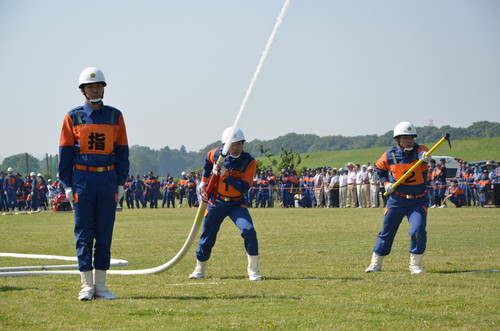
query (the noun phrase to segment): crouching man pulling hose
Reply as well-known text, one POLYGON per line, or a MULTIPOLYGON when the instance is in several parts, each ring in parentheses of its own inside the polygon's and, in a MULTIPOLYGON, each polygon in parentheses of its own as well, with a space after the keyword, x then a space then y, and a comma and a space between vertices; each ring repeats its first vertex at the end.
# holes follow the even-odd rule
POLYGON ((377 173, 386 190, 385 194, 389 196, 386 207, 381 231, 377 237, 371 262, 365 272, 372 272, 381 271, 383 258, 390 254, 395 236, 403 218, 407 216, 410 226, 410 262, 409 269, 412 274, 419 274, 424 272, 422 265, 422 258, 426 248, 427 236, 426 228, 427 218, 427 200, 426 195, 428 163, 431 159, 431 153, 445 140, 449 140, 449 135, 440 140, 431 150, 414 142, 417 135, 416 127, 408 122, 401 122, 395 126, 393 137, 397 145, 386 151, 375 164, 377 173))
POLYGON ((204 278, 207 264, 216 241, 217 234, 224 219, 228 216, 240 230, 248 257, 248 264, 247 269, 250 280, 262 280, 258 267, 258 242, 252 219, 247 207, 246 194, 252 185, 256 170, 256 161, 250 154, 243 151, 245 139, 243 132, 237 128, 229 127, 222 133, 222 143, 231 144, 228 148, 215 148, 208 153, 205 159, 201 181, 198 187, 198 192, 203 202, 208 204, 204 219, 202 232, 196 252, 197 265, 193 272, 188 277, 192 279, 204 278), (227 155, 222 155, 224 149, 228 151, 227 155), (232 138, 228 137, 233 133, 232 138))

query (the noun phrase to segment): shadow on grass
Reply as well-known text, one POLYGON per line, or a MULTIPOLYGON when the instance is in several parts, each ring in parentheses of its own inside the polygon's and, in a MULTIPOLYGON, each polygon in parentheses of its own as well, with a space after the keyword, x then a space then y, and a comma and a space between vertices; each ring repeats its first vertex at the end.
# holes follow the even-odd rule
POLYGON ((18 291, 26 290, 30 288, 25 288, 9 286, 1 286, 0 288, 0 292, 18 291))
POLYGON ((257 295, 236 295, 232 296, 224 295, 217 295, 213 296, 157 296, 159 297, 151 296, 147 296, 125 297, 121 297, 121 299, 127 299, 138 300, 151 299, 155 300, 159 299, 170 300, 234 300, 257 299, 269 299, 292 300, 302 300, 302 297, 292 296, 279 296, 257 295))
POLYGON ((320 281, 324 280, 343 281, 359 281, 363 280, 363 278, 357 277, 264 277, 264 280, 273 281, 298 281, 296 280, 303 281, 320 281))
POLYGON ((445 274, 463 274, 482 273, 495 273, 500 272, 500 270, 448 270, 446 271, 434 271, 434 273, 445 274))
MULTIPOLYGON (((290 281, 303 280, 307 281, 328 280, 351 281, 359 281, 363 279, 358 277, 316 277, 312 276, 308 277, 307 276, 303 277, 289 277, 281 276, 271 277, 263 276, 263 281, 286 281, 286 280, 290 281)), ((224 277, 219 277, 219 279, 224 280, 246 280, 249 278, 246 276, 226 276, 224 277)))

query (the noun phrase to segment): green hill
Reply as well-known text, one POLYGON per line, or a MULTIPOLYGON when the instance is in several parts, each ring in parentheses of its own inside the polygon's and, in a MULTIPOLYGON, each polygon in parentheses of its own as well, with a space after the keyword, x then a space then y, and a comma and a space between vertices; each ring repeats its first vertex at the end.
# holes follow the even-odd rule
MULTIPOLYGON (((313 168, 327 166, 339 168, 350 162, 362 164, 375 163, 388 147, 378 147, 369 149, 360 149, 344 151, 319 152, 317 153, 301 154, 302 158, 302 162, 299 167, 302 168, 313 168), (306 158, 307 154, 310 157, 306 158)), ((492 138, 478 138, 456 141, 452 141, 452 148, 450 149, 447 143, 443 143, 436 151, 433 155, 445 155, 463 159, 469 162, 488 160, 493 160, 500 161, 500 137, 494 137, 492 138)), ((269 164, 269 162, 265 157, 257 158, 265 164, 269 164)), ((431 149, 434 144, 424 144, 431 149)))

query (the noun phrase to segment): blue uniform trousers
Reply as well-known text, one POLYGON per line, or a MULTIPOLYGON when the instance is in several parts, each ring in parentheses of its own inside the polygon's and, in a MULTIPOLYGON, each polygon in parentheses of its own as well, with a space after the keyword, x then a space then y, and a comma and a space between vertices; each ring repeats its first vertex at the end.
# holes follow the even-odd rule
POLYGON ((19 207, 16 189, 7 189, 6 192, 7 208, 12 208, 19 207))
POLYGON ((138 208, 140 207, 139 202, 144 209, 145 205, 144 196, 142 191, 135 191, 134 194, 136 203, 136 207, 138 208))
POLYGON ((116 199, 118 184, 117 174, 114 170, 106 172, 97 172, 83 171, 75 169, 72 176, 73 190, 75 195, 74 212, 75 225, 74 230, 76 241, 76 252, 78 259, 79 270, 82 272, 91 270, 94 268, 102 270, 108 270, 110 266, 112 235, 117 204, 116 199))
POLYGON ((405 215, 408 219, 410 227, 409 233, 410 237, 410 245, 409 252, 415 254, 423 254, 426 248, 427 236, 426 228, 427 216, 427 208, 426 210, 427 200, 425 197, 416 199, 406 199, 393 194, 389 198, 385 215, 383 220, 382 229, 377 238, 373 252, 380 256, 385 256, 389 254, 391 250, 395 236, 402 221, 405 215))
POLYGON ((199 245, 196 251, 196 256, 197 260, 202 262, 206 261, 210 258, 212 249, 216 242, 217 234, 224 219, 228 216, 240 230, 241 235, 244 240, 244 246, 248 255, 258 255, 258 244, 257 235, 253 225, 253 222, 247 207, 239 204, 221 202, 217 201, 215 205, 207 205, 207 214, 204 219, 203 230, 199 241, 199 245))
POLYGON ((184 198, 186 195, 186 189, 179 189, 179 205, 182 205, 184 198))
POLYGON ((265 207, 267 202, 268 202, 269 198, 268 196, 269 192, 267 188, 263 189, 260 189, 258 192, 256 202, 260 207, 265 207))
POLYGON ((196 192, 193 190, 189 190, 187 194, 188 206, 191 207, 195 205, 197 201, 197 199, 196 192))

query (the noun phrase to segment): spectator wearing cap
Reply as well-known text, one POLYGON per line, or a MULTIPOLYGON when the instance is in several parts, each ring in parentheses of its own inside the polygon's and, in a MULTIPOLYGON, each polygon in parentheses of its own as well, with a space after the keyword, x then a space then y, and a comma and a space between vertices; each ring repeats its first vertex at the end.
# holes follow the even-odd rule
POLYGON ((282 169, 281 172, 281 176, 279 177, 280 187, 281 192, 282 206, 283 208, 287 208, 291 207, 294 203, 292 193, 291 195, 292 184, 291 180, 290 175, 287 169, 282 169))
POLYGON ((482 172, 482 176, 481 178, 477 183, 478 188, 479 202, 483 209, 487 201, 487 197, 486 195, 492 183, 489 177, 489 173, 486 169, 482 172))
POLYGON ((495 171, 494 167, 494 163, 490 161, 487 161, 487 163, 485 165, 489 175, 489 179, 490 179, 492 183, 494 183, 496 174, 495 171))
POLYGON ((308 193, 312 204, 316 207, 317 203, 315 196, 314 187, 314 178, 316 175, 316 170, 314 169, 308 169, 307 174, 308 172, 307 178, 305 182, 307 183, 306 188, 307 186, 307 193, 308 193))
POLYGON ((260 176, 256 181, 256 183, 258 188, 256 200, 256 208, 261 207, 261 208, 265 208, 269 200, 269 182, 266 175, 264 171, 260 171, 260 176))
POLYGON ((48 210, 48 202, 47 198, 48 190, 47 183, 42 174, 38 172, 37 177, 37 187, 39 195, 39 208, 41 209, 48 210))
POLYGON ((7 204, 6 208, 11 211, 18 212, 19 210, 19 206, 17 196, 20 191, 22 186, 22 182, 13 172, 13 168, 7 168, 7 174, 4 178, 4 188, 6 195, 7 204))
POLYGON ((475 174, 469 163, 465 162, 464 161, 463 166, 464 168, 462 172, 462 177, 464 181, 465 190, 467 203, 468 206, 473 206, 478 205, 478 201, 476 199, 476 190, 474 176, 475 174))
POLYGON ((439 208, 443 208, 446 204, 446 201, 449 201, 453 203, 457 208, 461 208, 461 207, 466 205, 466 201, 465 192, 462 188, 459 187, 458 181, 457 179, 453 179, 451 185, 449 189, 449 193, 445 198, 441 207, 439 208))
POLYGON ((266 177, 269 183, 268 206, 270 207, 274 207, 274 195, 276 183, 276 177, 273 173, 273 170, 270 168, 269 167, 266 171, 266 177))

